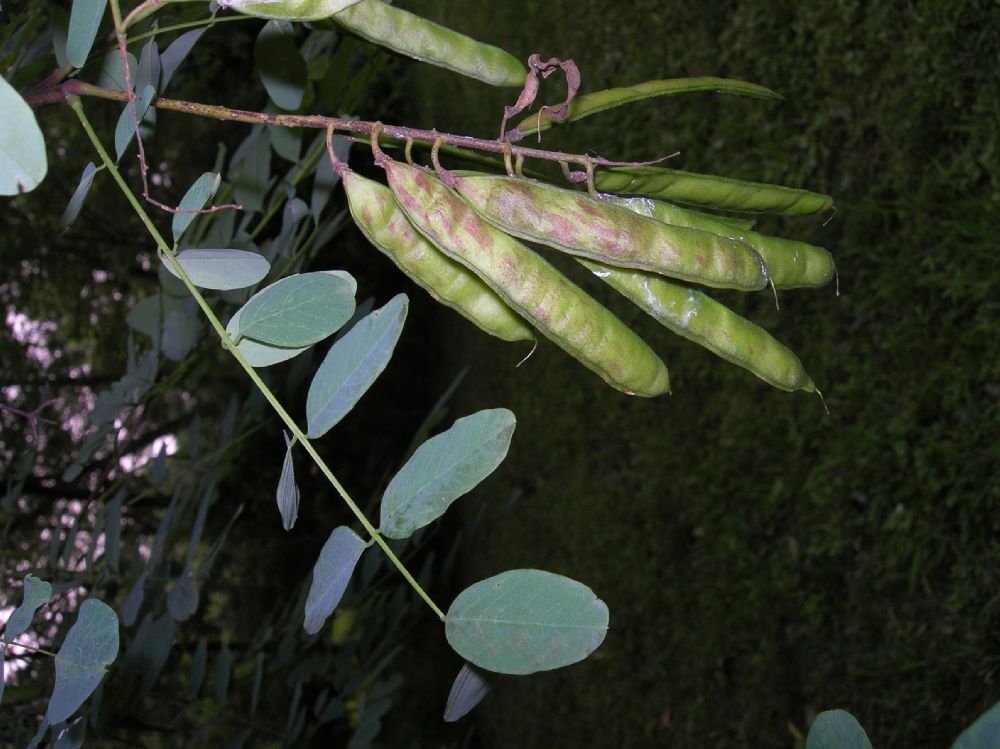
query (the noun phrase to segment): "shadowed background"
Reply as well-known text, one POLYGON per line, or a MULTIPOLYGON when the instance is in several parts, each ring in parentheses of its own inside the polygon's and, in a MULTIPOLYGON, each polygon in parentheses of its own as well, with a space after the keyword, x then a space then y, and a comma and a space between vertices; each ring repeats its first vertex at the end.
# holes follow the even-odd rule
MULTIPOLYGON (((837 258, 841 288, 785 291, 778 312, 770 294, 715 294, 795 350, 827 398, 829 417, 816 397, 780 392, 664 329, 572 264, 547 255, 645 337, 670 366, 674 395, 651 401, 620 395, 546 341, 520 369, 524 347, 491 340, 412 285, 351 227, 323 249, 313 269, 343 266, 360 280, 359 298, 409 292, 412 306, 396 358, 361 404, 320 447, 346 485, 365 500, 400 459, 424 415, 459 370, 470 367, 437 430, 478 408, 509 407, 519 419, 508 460, 432 531, 412 562, 416 570, 462 541, 456 574, 433 569, 429 590, 442 606, 470 582, 513 567, 541 567, 584 581, 610 605, 612 625, 604 645, 582 664, 528 678, 496 678, 493 693, 457 726, 439 720, 450 681, 461 665, 431 615, 411 601, 389 574, 356 629, 401 616, 400 653, 387 669, 404 677, 377 740, 388 747, 459 745, 490 747, 794 747, 817 711, 838 706, 854 712, 877 746, 944 746, 1000 696, 1000 408, 1000 253, 995 235, 999 205, 1000 7, 991 2, 715 2, 552 0, 544 4, 434 2, 400 4, 526 59, 530 53, 575 59, 583 74, 582 92, 660 78, 712 75, 750 80, 781 92, 784 104, 698 93, 638 103, 544 134, 543 146, 638 161, 680 151, 673 167, 829 192, 838 202, 835 217, 761 218, 759 230, 826 246, 837 258)), ((34 341, 0 337, 1 381, 33 407, 54 393, 79 413, 89 408, 84 388, 104 389, 122 375, 128 305, 158 288, 148 240, 107 180, 68 233, 57 220, 90 153, 67 109, 49 106, 38 115, 49 141, 50 180, 0 214, 6 312, 52 323, 34 341), (36 359, 50 349, 63 358, 42 373, 36 359), (54 377, 82 361, 89 366, 82 376, 54 377)), ((260 614, 308 574, 327 533, 347 516, 316 472, 299 463, 303 513, 293 536, 280 531, 273 498, 284 444, 274 418, 255 415, 253 398, 247 408, 261 432, 243 443, 219 489, 227 505, 247 504, 220 563, 202 618, 184 629, 164 682, 181 678, 195 634, 227 639, 241 655, 260 614)), ((353 115, 494 138, 504 106, 518 95, 388 55, 353 115)), ((248 391, 245 379, 210 340, 177 373, 185 384, 166 387, 142 415, 137 440, 177 434, 182 447, 171 463, 182 472, 191 422, 217 425, 232 394, 248 391)), ((217 27, 196 47, 177 97, 259 110, 266 101, 251 66, 257 20, 217 27)), ((163 198, 176 201, 197 175, 212 167, 217 138, 235 148, 248 130, 161 111, 153 144, 163 198)), ((92 495, 92 487, 55 482, 77 449, 67 430, 52 426, 28 487, 31 508, 10 522, 32 564, 48 552, 33 542, 55 500, 92 495)), ((296 414, 316 352, 269 375, 296 414)), ((161 497, 129 507, 130 539, 155 528, 167 500, 161 497)), ((88 100, 87 109, 104 136, 113 130, 119 107, 88 100)), ((21 584, 22 548, 4 549, 5 592, 21 584)), ((5 417, 0 449, 18 456, 27 427, 5 417)), ((544 82, 539 101, 560 102, 565 86, 559 74, 544 82)), ((271 703, 282 719, 291 686, 275 678, 271 703)), ((172 681, 149 695, 147 713, 160 718, 172 681)), ((184 728, 157 734, 157 746, 189 746, 184 728)), ((359 145, 350 160, 358 171, 382 176, 359 145)), ((210 515, 205 537, 215 539, 228 514, 210 515)), ((109 598, 123 599, 122 577, 108 585, 109 598)), ((340 651, 324 640, 316 648, 327 661, 340 651)), ((315 110, 337 113, 342 102, 316 102, 315 110)), ((17 695, 9 683, 4 708, 17 695)))
MULTIPOLYGON (((769 293, 719 295, 795 350, 828 399, 829 417, 814 397, 783 393, 665 331, 570 263, 562 266, 645 337, 670 366, 674 395, 651 402, 622 397, 546 342, 519 370, 520 349, 493 343, 445 314, 448 359, 473 362, 475 389, 518 414, 511 455, 487 493, 498 500, 520 490, 516 509, 497 519, 488 540, 467 558, 469 581, 512 566, 539 566, 583 580, 608 602, 613 616, 607 641, 591 660, 562 671, 502 683, 475 714, 482 746, 791 746, 818 710, 841 706, 856 714, 877 746, 945 746, 1000 695, 999 589, 1000 341, 997 331, 1000 264, 994 225, 1000 200, 998 144, 1000 8, 988 2, 621 3, 556 0, 539 5, 492 4, 482 12, 440 1, 410 6, 524 58, 533 52, 575 59, 583 74, 582 92, 658 78, 710 75, 744 79, 770 87, 787 97, 782 104, 703 94, 657 99, 621 108, 545 134, 542 145, 636 161, 681 151, 671 166, 828 192, 838 203, 834 218, 761 219, 760 230, 824 245, 834 253, 840 273, 840 296, 832 289, 784 291, 778 312, 769 293)), ((496 132, 503 106, 516 98, 423 66, 412 66, 408 101, 420 125, 487 136, 496 132)), ((560 102, 565 84, 557 74, 544 84, 538 101, 560 102)))

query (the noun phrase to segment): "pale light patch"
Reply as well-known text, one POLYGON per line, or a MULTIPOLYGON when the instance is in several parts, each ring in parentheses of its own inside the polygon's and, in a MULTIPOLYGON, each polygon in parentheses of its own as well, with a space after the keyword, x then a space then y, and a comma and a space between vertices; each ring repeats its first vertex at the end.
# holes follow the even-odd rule
POLYGON ((163 448, 167 456, 175 454, 179 448, 179 442, 175 434, 169 434, 160 437, 138 452, 122 456, 119 461, 119 468, 128 473, 133 473, 155 459, 163 448))
POLYGON ((14 339, 20 343, 27 345, 27 357, 37 362, 43 369, 47 369, 57 357, 49 347, 49 335, 58 328, 52 321, 39 321, 31 319, 25 314, 8 307, 5 321, 14 339))

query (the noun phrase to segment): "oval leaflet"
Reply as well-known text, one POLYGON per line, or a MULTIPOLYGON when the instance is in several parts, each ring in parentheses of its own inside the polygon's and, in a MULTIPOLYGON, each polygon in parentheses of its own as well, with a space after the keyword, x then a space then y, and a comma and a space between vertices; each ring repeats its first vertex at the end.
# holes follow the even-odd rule
MULTIPOLYGON (((253 286, 264 278, 270 269, 270 264, 262 255, 250 251, 234 249, 188 249, 177 252, 176 259, 195 286, 217 290, 233 290, 253 286)), ((164 263, 168 272, 179 278, 179 275, 170 263, 164 263)))
POLYGON ((583 660, 602 643, 607 631, 609 618, 608 607, 586 585, 560 575, 540 570, 523 569, 508 571, 481 581, 464 590, 453 602, 445 619, 446 637, 453 649, 473 664, 495 672, 520 675, 558 668, 583 660))
POLYGON ((0 129, 0 195, 14 195, 32 190, 40 183, 47 173, 47 158, 44 140, 33 111, 15 89, 0 74, 0 110, 3 114, 3 125, 0 129))

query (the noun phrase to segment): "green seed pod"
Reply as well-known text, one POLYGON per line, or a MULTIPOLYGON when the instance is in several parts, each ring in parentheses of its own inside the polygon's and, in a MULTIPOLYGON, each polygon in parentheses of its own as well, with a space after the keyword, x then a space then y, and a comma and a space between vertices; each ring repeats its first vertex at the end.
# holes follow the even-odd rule
POLYGON ((739 241, 707 232, 671 226, 639 216, 635 212, 595 200, 586 194, 520 178, 494 175, 456 176, 456 189, 480 215, 503 231, 526 240, 540 243, 565 252, 618 266, 646 270, 709 286, 757 291, 767 285, 768 273, 761 257, 750 247, 739 241))
POLYGON ((826 249, 803 242, 767 236, 732 223, 727 218, 719 217, 642 197, 623 197, 607 196, 608 202, 671 225, 691 228, 737 239, 753 247, 762 257, 767 267, 770 278, 776 289, 825 286, 835 276, 835 266, 832 256, 826 249))
POLYGON ((360 1, 358 0, 220 0, 219 5, 247 15, 261 18, 292 21, 307 21, 325 19, 360 1))
POLYGON ((434 176, 419 169, 381 157, 380 164, 386 171, 389 184, 399 203, 417 229, 445 253, 477 274, 515 310, 555 343, 616 388, 630 394, 652 397, 669 391, 669 377, 665 365, 647 345, 615 316, 528 248, 483 220, 459 197, 434 176))
POLYGON ((727 360, 746 369, 781 390, 815 392, 815 386, 796 355, 761 328, 698 290, 647 272, 617 268, 592 261, 579 259, 583 265, 646 312, 671 331, 700 345, 727 360))
POLYGON ((680 79, 652 80, 625 87, 618 87, 576 96, 569 104, 565 117, 555 121, 545 109, 523 119, 517 126, 516 131, 522 136, 546 130, 555 125, 564 125, 606 110, 649 98, 704 91, 766 99, 783 100, 782 96, 762 86, 742 81, 710 77, 689 77, 680 79))
POLYGON ((830 196, 799 189, 674 170, 658 167, 614 167, 600 170, 595 175, 595 185, 600 190, 618 194, 638 195, 730 210, 753 212, 774 212, 790 215, 804 215, 818 212, 832 207, 834 201, 830 196))
POLYGON ((350 170, 343 170, 342 181, 352 215, 358 227, 373 245, 391 259, 397 267, 439 302, 457 311, 487 333, 506 341, 535 341, 534 331, 474 274, 445 255, 416 231, 398 205, 389 189, 350 170))
POLYGON ((500 48, 479 42, 464 35, 379 0, 362 0, 332 16, 333 21, 362 38, 399 53, 497 86, 523 86, 527 75, 527 70, 516 58, 500 48))

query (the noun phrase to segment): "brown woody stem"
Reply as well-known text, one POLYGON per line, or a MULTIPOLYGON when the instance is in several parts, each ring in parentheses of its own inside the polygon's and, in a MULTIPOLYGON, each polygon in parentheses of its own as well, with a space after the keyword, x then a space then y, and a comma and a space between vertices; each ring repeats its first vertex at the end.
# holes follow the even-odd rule
MULTIPOLYGON (((153 100, 152 105, 159 109, 184 113, 217 120, 250 124, 296 128, 327 129, 369 137, 374 129, 392 140, 404 142, 408 139, 428 145, 432 144, 437 140, 450 146, 499 154, 507 152, 519 159, 527 158, 578 164, 585 167, 590 163, 596 166, 644 166, 659 163, 665 159, 641 162, 614 161, 605 158, 512 145, 506 141, 485 139, 401 126, 318 115, 280 114, 251 111, 160 97, 153 100)), ((71 79, 58 85, 35 89, 24 97, 31 107, 67 102, 70 96, 91 97, 127 103, 130 96, 125 92, 99 87, 77 79, 71 79)))

